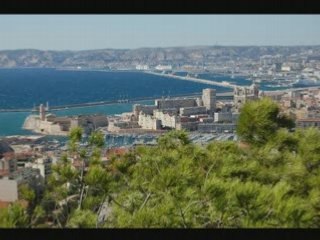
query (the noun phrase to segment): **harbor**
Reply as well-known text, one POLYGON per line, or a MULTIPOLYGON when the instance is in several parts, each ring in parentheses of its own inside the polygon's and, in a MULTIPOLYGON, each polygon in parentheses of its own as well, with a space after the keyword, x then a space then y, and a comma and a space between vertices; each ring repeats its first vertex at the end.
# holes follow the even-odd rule
MULTIPOLYGON (((161 134, 123 134, 105 133, 105 137, 106 143, 107 148, 111 148, 124 147, 128 148, 133 147, 139 145, 157 145, 157 140, 161 134)), ((217 134, 209 133, 189 132, 189 137, 190 141, 196 144, 205 145, 212 141, 220 141, 237 140, 236 134, 232 133, 221 133, 217 134)))

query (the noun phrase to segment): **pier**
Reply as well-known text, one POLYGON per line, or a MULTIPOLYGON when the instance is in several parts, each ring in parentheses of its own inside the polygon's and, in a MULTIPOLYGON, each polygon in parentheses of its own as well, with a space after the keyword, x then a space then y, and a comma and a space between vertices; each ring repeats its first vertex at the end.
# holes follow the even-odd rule
POLYGON ((150 71, 145 71, 144 73, 152 74, 154 75, 166 77, 172 78, 180 80, 190 81, 200 83, 211 85, 224 87, 231 88, 237 87, 237 85, 229 83, 230 82, 219 82, 211 80, 203 79, 187 76, 179 76, 171 74, 166 74, 158 73, 150 71))

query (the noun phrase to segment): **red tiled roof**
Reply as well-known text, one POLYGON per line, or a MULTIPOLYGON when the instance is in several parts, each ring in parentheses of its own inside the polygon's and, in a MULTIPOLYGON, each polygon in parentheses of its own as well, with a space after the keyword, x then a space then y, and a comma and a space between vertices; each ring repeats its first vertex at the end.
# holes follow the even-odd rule
POLYGON ((0 199, 0 209, 3 209, 8 207, 11 203, 12 202, 2 201, 0 199))
MULTIPOLYGON (((0 209, 2 209, 6 208, 12 203, 14 202, 2 201, 0 199, 0 209)), ((28 205, 28 201, 24 200, 20 199, 22 200, 17 200, 17 204, 18 202, 22 207, 26 208, 28 205)))
POLYGON ((6 176, 10 175, 9 174, 9 171, 7 170, 0 170, 0 175, 1 177, 6 176))

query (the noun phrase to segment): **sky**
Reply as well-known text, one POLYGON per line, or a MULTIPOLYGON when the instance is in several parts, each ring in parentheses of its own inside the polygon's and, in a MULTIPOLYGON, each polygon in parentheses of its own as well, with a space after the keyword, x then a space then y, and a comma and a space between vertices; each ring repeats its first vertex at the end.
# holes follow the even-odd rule
POLYGON ((111 48, 118 49, 132 49, 144 47, 165 47, 186 46, 231 45, 235 46, 252 45, 320 45, 320 15, 149 15, 144 15, 0 15, 0 50, 13 49, 67 50, 82 50, 111 48))

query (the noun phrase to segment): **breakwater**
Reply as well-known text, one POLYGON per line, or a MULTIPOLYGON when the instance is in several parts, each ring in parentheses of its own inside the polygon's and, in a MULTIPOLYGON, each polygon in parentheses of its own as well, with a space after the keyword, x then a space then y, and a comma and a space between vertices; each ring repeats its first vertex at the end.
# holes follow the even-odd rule
MULTIPOLYGON (((139 97, 141 98, 127 99, 123 99, 104 101, 95 102, 83 103, 75 104, 71 104, 56 106, 52 106, 50 107, 50 111, 55 111, 73 108, 81 108, 95 106, 126 103, 137 103, 140 101, 152 100, 160 98, 161 97, 139 97)), ((28 112, 35 111, 35 109, 31 108, 24 108, 22 109, 0 109, 0 112, 28 112)), ((226 92, 222 93, 217 93, 217 98, 220 99, 228 99, 232 97, 233 97, 233 92, 226 92)), ((202 93, 195 93, 191 94, 177 94, 169 97, 200 97, 202 93)))
POLYGON ((172 74, 166 73, 158 73, 150 71, 146 71, 143 73, 146 73, 164 77, 172 78, 180 80, 189 81, 200 83, 217 86, 231 88, 237 87, 237 85, 224 81, 225 82, 220 82, 212 80, 203 79, 187 76, 180 76, 172 74))

